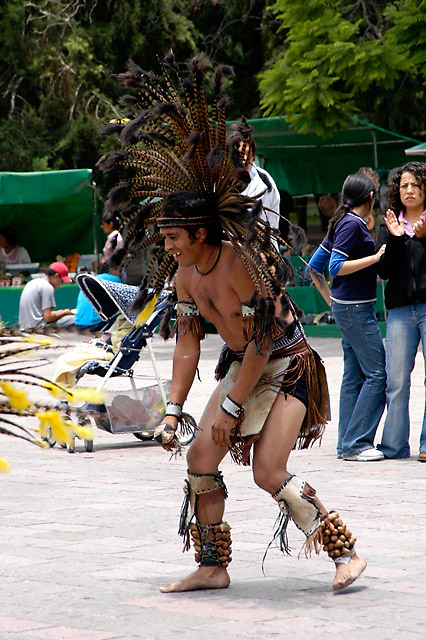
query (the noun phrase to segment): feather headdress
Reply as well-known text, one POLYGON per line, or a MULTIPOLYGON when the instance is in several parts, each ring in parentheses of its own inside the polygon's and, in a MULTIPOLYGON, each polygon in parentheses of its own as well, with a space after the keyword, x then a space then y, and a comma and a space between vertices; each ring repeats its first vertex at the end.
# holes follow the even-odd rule
MULTIPOLYGON (((211 224, 214 220, 243 261, 254 283, 257 296, 261 298, 265 289, 274 297, 282 293, 286 281, 291 278, 292 270, 271 241, 272 236, 283 242, 279 237, 259 215, 260 201, 240 194, 251 180, 237 150, 227 143, 225 109, 227 101, 224 91, 224 78, 232 76, 232 69, 220 65, 211 73, 200 55, 196 57, 183 69, 176 62, 172 52, 160 64, 160 75, 145 71, 130 60, 128 72, 118 75, 125 86, 136 91, 137 97, 125 95, 120 104, 130 111, 121 120, 114 123, 113 130, 119 134, 122 148, 102 157, 96 166, 107 173, 116 164, 128 175, 110 191, 105 205, 106 209, 119 210, 126 223, 126 244, 120 256, 134 254, 155 245, 144 286, 159 291, 178 265, 172 256, 164 251, 158 227, 160 217, 161 226, 184 226, 183 220, 164 215, 163 205, 169 196, 180 191, 192 192, 205 201, 203 222, 211 224), (207 70, 212 78, 208 87, 207 70)), ((111 133, 110 124, 105 131, 111 133)))

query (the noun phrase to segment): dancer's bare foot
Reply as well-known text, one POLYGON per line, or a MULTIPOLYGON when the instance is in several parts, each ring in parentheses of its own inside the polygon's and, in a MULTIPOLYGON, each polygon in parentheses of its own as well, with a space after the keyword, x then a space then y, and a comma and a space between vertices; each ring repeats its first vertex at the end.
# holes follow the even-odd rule
POLYGON ((226 569, 222 567, 212 566, 200 566, 197 570, 185 578, 177 582, 168 584, 160 588, 160 591, 164 593, 188 591, 207 589, 216 589, 227 588, 230 583, 230 578, 226 569))
POLYGON ((336 564, 336 575, 332 585, 334 590, 340 590, 352 584, 361 574, 365 570, 367 563, 365 559, 355 553, 352 555, 348 564, 336 564))

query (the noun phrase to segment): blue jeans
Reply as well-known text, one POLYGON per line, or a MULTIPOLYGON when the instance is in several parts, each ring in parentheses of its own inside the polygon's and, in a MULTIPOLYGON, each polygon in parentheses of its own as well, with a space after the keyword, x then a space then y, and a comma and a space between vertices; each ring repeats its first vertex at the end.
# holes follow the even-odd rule
POLYGON ((343 304, 332 301, 332 313, 342 335, 342 345, 344 356, 344 370, 340 393, 339 418, 337 450, 337 457, 353 455, 374 447, 374 439, 385 405, 385 388, 386 384, 384 347, 374 309, 373 303, 343 304))
MULTIPOLYGON (((414 367, 418 347, 421 339, 425 361, 426 359, 426 304, 420 304, 394 308, 388 311, 386 338, 386 360, 387 382, 386 392, 387 414, 384 426, 382 440, 378 447, 388 458, 404 458, 410 456, 409 436, 410 432, 409 402, 411 373, 414 367)), ((420 439, 420 451, 426 451, 426 403, 420 439)))

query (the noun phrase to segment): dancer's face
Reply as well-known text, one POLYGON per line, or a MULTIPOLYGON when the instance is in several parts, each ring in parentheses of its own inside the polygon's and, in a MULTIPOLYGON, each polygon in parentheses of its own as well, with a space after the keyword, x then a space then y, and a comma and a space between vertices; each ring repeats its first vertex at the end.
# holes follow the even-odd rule
POLYGON ((160 234, 164 237, 165 249, 168 253, 172 254, 179 266, 186 267, 196 264, 199 259, 201 251, 201 243, 197 238, 197 232, 194 237, 190 237, 188 231, 179 227, 160 227, 160 234))

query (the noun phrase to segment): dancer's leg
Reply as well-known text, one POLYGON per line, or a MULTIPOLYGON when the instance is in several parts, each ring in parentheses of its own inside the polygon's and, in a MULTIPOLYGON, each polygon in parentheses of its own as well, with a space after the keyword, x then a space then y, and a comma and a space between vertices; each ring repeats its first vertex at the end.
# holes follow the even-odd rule
MULTIPOLYGON (((225 491, 219 486, 220 480, 218 465, 229 450, 214 444, 211 435, 211 426, 217 413, 218 395, 218 388, 213 394, 200 421, 196 436, 188 452, 187 458, 188 466, 188 489, 190 489, 189 484, 193 484, 193 490, 206 492, 197 493, 195 511, 197 525, 193 533, 193 540, 197 549, 198 539, 203 538, 202 543, 208 549, 216 531, 211 525, 226 525, 222 522, 224 510, 225 491)), ((231 583, 226 566, 210 565, 201 564, 195 571, 183 579, 160 588, 163 593, 207 589, 226 588, 231 583)))
MULTIPOLYGON (((328 512, 312 487, 299 478, 291 475, 287 468, 288 458, 297 438, 305 413, 304 403, 292 396, 279 394, 263 428, 261 437, 255 446, 253 461, 253 471, 256 484, 269 493, 276 499, 283 513, 289 515, 306 535, 309 542, 319 554, 322 535, 320 521, 327 516, 328 512)), ((342 589, 355 581, 366 567, 365 559, 353 552, 347 564, 336 563, 336 573, 333 583, 333 589, 342 589)))

